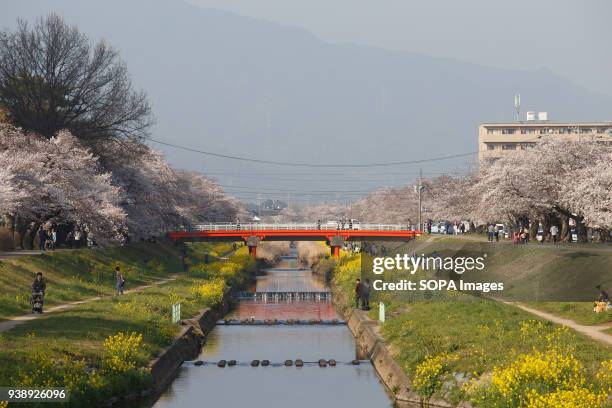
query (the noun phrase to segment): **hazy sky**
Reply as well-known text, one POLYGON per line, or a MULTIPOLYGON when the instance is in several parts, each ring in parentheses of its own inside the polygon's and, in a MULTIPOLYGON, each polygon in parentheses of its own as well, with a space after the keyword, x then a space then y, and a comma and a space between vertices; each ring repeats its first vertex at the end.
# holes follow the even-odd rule
POLYGON ((427 0, 331 0, 187 0, 193 4, 227 10, 284 24, 300 26, 328 41, 368 44, 444 57, 451 57, 474 63, 506 68, 525 69, 547 68, 593 90, 612 95, 612 53, 609 48, 612 37, 612 1, 606 0, 427 0))

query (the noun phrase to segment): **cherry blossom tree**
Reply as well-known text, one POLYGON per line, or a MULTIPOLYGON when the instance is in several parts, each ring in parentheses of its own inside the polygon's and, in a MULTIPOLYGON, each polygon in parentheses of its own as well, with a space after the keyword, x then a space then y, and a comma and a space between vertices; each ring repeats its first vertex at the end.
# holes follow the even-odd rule
POLYGON ((609 230, 612 226, 612 153, 611 149, 607 149, 607 153, 602 154, 599 158, 585 167, 574 172, 572 177, 568 178, 564 184, 563 189, 563 194, 571 211, 574 213, 583 215, 586 225, 597 226, 609 230))
POLYGON ((609 191, 600 191, 609 183, 598 174, 600 168, 605 169, 611 146, 589 139, 573 142, 555 138, 548 138, 538 143, 533 149, 519 150, 482 167, 472 192, 480 198, 477 209, 480 218, 488 220, 516 220, 523 217, 532 221, 532 228, 536 227, 538 222, 543 222, 546 227, 550 219, 559 218, 562 228, 562 237, 566 237, 569 231, 569 223, 570 217, 576 221, 580 238, 585 239, 587 223, 606 222, 601 217, 606 211, 594 211, 594 207, 598 208, 610 202, 609 191))
POLYGON ((2 170, 2 181, 0 185, 0 212, 39 224, 51 220, 83 225, 99 238, 120 238, 124 229, 125 214, 119 205, 121 197, 120 189, 112 185, 110 174, 103 172, 96 157, 67 131, 62 131, 48 141, 34 134, 29 134, 8 125, 0 125, 0 166, 2 170))

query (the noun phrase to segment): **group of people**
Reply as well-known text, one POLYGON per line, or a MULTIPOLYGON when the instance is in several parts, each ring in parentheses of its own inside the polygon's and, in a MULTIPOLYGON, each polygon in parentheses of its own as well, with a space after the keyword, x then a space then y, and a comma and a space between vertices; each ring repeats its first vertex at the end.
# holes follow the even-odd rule
MULTIPOLYGON (((44 224, 39 227, 37 232, 39 249, 44 250, 53 250, 59 245, 57 229, 54 225, 44 224)), ((74 249, 78 249, 82 247, 84 241, 86 241, 88 247, 92 247, 94 245, 93 236, 86 228, 84 231, 79 228, 74 228, 67 233, 64 240, 67 247, 74 249)))
POLYGON ((465 222, 455 222, 453 226, 453 231, 455 235, 464 234, 465 234, 466 230, 466 226, 465 222))
MULTIPOLYGON (((43 310, 44 298, 47 286, 46 280, 43 276, 42 272, 37 272, 34 280, 31 286, 32 292, 30 302, 32 306, 32 313, 37 314, 42 314, 43 310)), ((116 294, 119 295, 123 295, 125 284, 125 279, 121 271, 119 266, 115 266, 116 294)))
POLYGON ((494 241, 499 242, 499 231, 497 227, 493 224, 489 224, 487 228, 487 235, 489 243, 494 241))
POLYGON ((356 307, 357 309, 361 308, 363 310, 370 310, 369 299, 370 301, 370 292, 371 288, 369 279, 367 279, 362 283, 360 279, 357 279, 356 282, 355 291, 356 307))
POLYGON ((594 309, 592 310, 596 313, 600 313, 612 310, 612 304, 609 297, 608 293, 599 285, 596 287, 599 291, 599 295, 597 299, 594 304, 594 309))
POLYGON ((83 232, 79 229, 75 229, 68 232, 65 239, 66 243, 69 248, 77 249, 81 248, 82 243, 83 239, 83 232))
POLYGON ((44 251, 49 250, 55 250, 57 243, 57 230, 53 227, 49 227, 41 225, 39 228, 37 233, 39 242, 39 248, 44 251))

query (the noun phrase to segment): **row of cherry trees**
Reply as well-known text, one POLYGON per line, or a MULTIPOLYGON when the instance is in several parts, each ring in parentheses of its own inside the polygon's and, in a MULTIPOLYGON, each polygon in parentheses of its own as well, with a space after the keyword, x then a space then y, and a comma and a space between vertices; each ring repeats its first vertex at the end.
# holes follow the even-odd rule
POLYGON ((571 218, 575 221, 578 235, 582 239, 586 239, 586 227, 592 227, 605 231, 601 235, 604 239, 608 237, 608 232, 612 227, 612 145, 592 139, 586 139, 576 142, 566 141, 551 137, 540 142, 532 149, 516 151, 492 162, 482 164, 479 170, 464 177, 454 178, 447 177, 429 180, 427 200, 435 219, 472 220, 476 225, 491 222, 505 222, 515 225, 529 225, 533 235, 541 225, 546 233, 552 224, 561 227, 561 237, 567 237, 571 218))
POLYGON ((199 174, 172 169, 160 154, 140 142, 127 140, 106 144, 103 157, 94 155, 90 149, 68 131, 61 131, 49 139, 22 130, 7 124, 0 124, 0 212, 12 225, 17 218, 22 237, 29 229, 32 238, 31 230, 48 221, 74 225, 89 231, 98 239, 124 239, 128 237, 143 237, 170 228, 205 220, 230 220, 236 217, 238 203, 225 195, 215 182, 199 174))
MULTIPOLYGON (((579 237, 586 238, 586 227, 598 228, 604 232, 601 236, 605 239, 612 228, 612 145, 591 139, 574 142, 551 138, 543 140, 530 149, 514 151, 507 155, 492 162, 482 163, 478 169, 464 176, 441 176, 423 180, 423 219, 431 219, 435 221, 470 221, 477 226, 500 222, 515 226, 519 225, 530 226, 533 235, 541 223, 546 233, 553 223, 561 228, 561 237, 568 237, 570 220, 575 219, 579 237)), ((370 222, 401 223, 416 224, 418 220, 418 198, 411 185, 399 188, 377 190, 351 205, 326 204, 303 209, 299 214, 285 214, 292 218, 331 220, 354 218, 370 222)))

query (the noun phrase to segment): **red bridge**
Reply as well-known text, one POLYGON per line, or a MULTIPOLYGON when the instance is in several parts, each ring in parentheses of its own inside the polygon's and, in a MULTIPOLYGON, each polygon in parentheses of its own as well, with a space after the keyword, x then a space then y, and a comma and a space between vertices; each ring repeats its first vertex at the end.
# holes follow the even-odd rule
POLYGON ((172 240, 181 242, 190 241, 244 241, 249 248, 249 253, 255 258, 258 243, 262 241, 326 241, 331 248, 332 256, 339 256, 340 249, 346 241, 408 241, 421 235, 421 231, 415 230, 406 225, 372 224, 356 224, 350 229, 326 225, 310 224, 261 224, 257 223, 249 224, 201 224, 190 230, 172 231, 167 234, 172 240))

